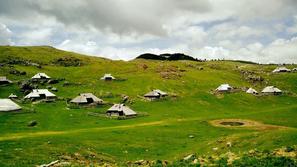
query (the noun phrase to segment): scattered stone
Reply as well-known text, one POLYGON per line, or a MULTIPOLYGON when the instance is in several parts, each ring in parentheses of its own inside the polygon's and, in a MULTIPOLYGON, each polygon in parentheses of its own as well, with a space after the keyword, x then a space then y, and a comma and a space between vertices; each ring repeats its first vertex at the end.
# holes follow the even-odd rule
POLYGON ((55 84, 59 83, 59 80, 55 79, 50 79, 50 81, 49 79, 47 83, 50 84, 55 84))
POLYGON ((54 86, 51 90, 55 92, 57 92, 59 90, 55 87, 54 86))
POLYGON ((193 154, 191 154, 183 158, 183 160, 187 161, 194 158, 196 156, 193 154))
MULTIPOLYGON (((67 166, 71 166, 71 163, 69 162, 63 161, 65 162, 61 162, 56 165, 58 166, 62 166, 60 167, 67 166)), ((107 166, 106 165, 106 167, 107 167, 107 166)))
POLYGON ((66 80, 63 84, 63 86, 67 86, 71 84, 67 81, 66 80))
POLYGON ((37 166, 40 167, 49 167, 53 166, 58 163, 59 163, 59 160, 55 160, 57 161, 53 161, 48 164, 44 164, 37 166))
POLYGON ((29 128, 30 127, 33 127, 37 125, 37 121, 35 120, 31 121, 28 123, 29 128))
POLYGON ((194 159, 192 163, 194 164, 198 164, 198 159, 196 159, 198 158, 194 159))
POLYGON ((13 69, 9 71, 10 74, 17 75, 26 75, 26 72, 25 71, 21 71, 14 69, 13 69))
POLYGON ((60 58, 59 58, 53 61, 53 64, 63 66, 65 67, 74 66, 74 67, 81 66, 82 62, 80 59, 79 59, 75 57, 69 56, 65 57, 67 56, 60 58))
POLYGON ((47 89, 51 89, 53 87, 49 85, 50 86, 46 86, 47 89))
POLYGON ((214 151, 217 151, 218 149, 219 148, 215 147, 211 149, 214 151))
POLYGON ((139 161, 135 161, 134 164, 139 165, 145 165, 149 164, 149 161, 145 160, 137 160, 139 161))
POLYGON ((18 151, 22 151, 24 149, 20 148, 16 148, 13 150, 18 151))
POLYGON ((123 95, 122 98, 122 103, 124 103, 128 101, 129 100, 129 96, 125 95, 123 95))
POLYGON ((26 81, 21 82, 19 88, 20 86, 21 91, 27 93, 25 92, 32 91, 32 89, 36 89, 38 86, 36 84, 30 83, 32 82, 28 80, 26 81))
POLYGON ((196 136, 192 135, 189 135, 189 138, 194 138, 196 136))

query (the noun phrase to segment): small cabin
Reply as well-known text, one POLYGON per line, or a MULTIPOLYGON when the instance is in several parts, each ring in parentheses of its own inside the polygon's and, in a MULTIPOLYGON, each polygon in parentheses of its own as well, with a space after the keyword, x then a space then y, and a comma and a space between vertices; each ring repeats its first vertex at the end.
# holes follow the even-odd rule
POLYGON ((95 96, 94 94, 90 93, 80 93, 82 94, 78 94, 80 95, 76 97, 72 100, 69 102, 76 104, 103 104, 103 100, 95 96))
POLYGON ((268 86, 266 87, 262 90, 263 95, 264 94, 268 94, 267 95, 271 94, 274 95, 278 95, 282 94, 282 90, 279 89, 273 86, 268 86))
POLYGON ((4 112, 15 111, 21 110, 21 107, 10 99, 0 99, 0 112, 4 112))
POLYGON ((12 81, 7 79, 5 76, 1 76, 0 79, 0 85, 3 85, 12 83, 12 81))
POLYGON ((216 90, 218 92, 230 92, 233 88, 228 84, 223 84, 219 86, 216 90))
POLYGON ((137 113, 128 107, 124 105, 126 104, 114 104, 113 106, 106 111, 107 116, 112 116, 110 117, 114 116, 118 117, 119 116, 129 117, 133 117, 137 116, 137 113))
POLYGON ((156 90, 152 90, 152 91, 145 94, 144 97, 151 100, 160 99, 160 98, 168 96, 169 95, 165 92, 158 89, 154 89, 156 90))
POLYGON ((114 78, 111 74, 105 74, 102 78, 101 76, 101 80, 110 81, 115 80, 115 76, 114 78))
POLYGON ((250 88, 245 92, 249 94, 254 94, 255 95, 259 93, 255 90, 256 89, 251 88, 250 88))
POLYGON ((38 100, 46 99, 47 100, 52 100, 56 99, 56 95, 52 93, 46 89, 33 89, 33 91, 27 95, 26 94, 25 99, 38 100))
POLYGON ((51 79, 51 77, 44 73, 38 73, 31 78, 33 81, 44 81, 45 80, 46 81, 50 79, 51 79))
POLYGON ((285 67, 278 67, 272 71, 274 72, 272 73, 276 73, 287 72, 291 72, 291 70, 285 67))

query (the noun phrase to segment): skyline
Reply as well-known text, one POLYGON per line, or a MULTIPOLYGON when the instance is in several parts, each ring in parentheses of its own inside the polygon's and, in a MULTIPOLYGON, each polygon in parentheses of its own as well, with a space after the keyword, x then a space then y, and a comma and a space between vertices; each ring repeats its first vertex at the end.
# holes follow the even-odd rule
POLYGON ((184 53, 200 59, 220 59, 245 60, 260 63, 297 63, 297 9, 297 1, 291 0, 264 0, 260 2, 255 0, 245 0, 238 2, 230 0, 208 0, 200 1, 190 0, 183 2, 176 0, 165 0, 161 2, 154 0, 111 0, 107 1, 99 0, 75 0, 70 3, 65 1, 20 0, 0 1, 0 45, 32 46, 39 45, 49 45, 60 49, 118 60, 130 60, 143 53, 184 53))

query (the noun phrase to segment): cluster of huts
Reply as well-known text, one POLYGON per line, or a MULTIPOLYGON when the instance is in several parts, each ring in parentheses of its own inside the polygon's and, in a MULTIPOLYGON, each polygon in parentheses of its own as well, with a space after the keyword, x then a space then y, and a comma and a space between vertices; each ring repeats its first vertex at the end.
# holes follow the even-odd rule
MULTIPOLYGON (((269 95, 277 95, 282 94, 282 90, 281 90, 274 86, 268 86, 264 88, 261 92, 262 94, 269 95)), ((227 92, 232 92, 233 89, 235 89, 228 84, 223 84, 219 86, 216 90, 216 92, 222 93, 227 92)), ((255 95, 260 94, 255 89, 251 88, 250 88, 245 91, 245 92, 249 94, 253 94, 255 95)))
MULTIPOLYGON (((93 94, 91 93, 80 93, 79 95, 74 98, 70 101, 71 104, 80 105, 100 105, 104 104, 104 101, 93 94)), ((107 115, 112 117, 115 116, 133 117, 137 115, 137 113, 130 108, 124 104, 115 104, 105 112, 107 115)), ((33 89, 30 93, 25 96, 24 99, 28 99, 33 101, 38 100, 42 100, 51 101, 56 99, 58 97, 53 93, 51 92, 47 89, 33 89)), ((22 108, 20 106, 16 104, 13 100, 17 99, 19 97, 18 96, 14 94, 10 94, 8 98, 10 99, 1 99, 0 102, 0 111, 14 111, 19 110, 22 108)), ((149 92, 147 93, 143 96, 147 99, 152 101, 158 99, 168 96, 169 95, 165 92, 158 89, 156 89, 149 92)), ((44 73, 38 73, 32 77, 30 80, 34 82, 47 81, 51 79, 51 77, 44 73)), ((110 74, 105 74, 101 79, 101 80, 110 81, 117 79, 110 74)), ((0 77, 0 83, 6 84, 13 83, 5 77, 0 77)))
MULTIPOLYGON (((91 105, 89 104, 97 105, 104 104, 104 101, 91 93, 82 93, 70 101, 70 103, 78 105, 91 105)), ((128 117, 137 115, 137 113, 130 108, 124 104, 115 104, 105 112, 109 116, 124 116, 128 117)), ((49 101, 56 99, 58 97, 47 89, 33 89, 30 93, 25 96, 24 99, 36 100, 40 100, 45 99, 49 101)), ((0 111, 12 111, 19 110, 22 108, 12 100, 19 98, 14 94, 10 94, 8 99, 0 99, 0 111)), ((144 98, 150 101, 163 98, 169 95, 167 93, 158 89, 155 89, 145 94, 144 93, 144 98)), ((281 90, 274 86, 266 86, 260 93, 267 95, 269 94, 276 95, 282 94, 282 90, 281 90)), ((51 77, 44 73, 38 73, 32 77, 31 80, 36 82, 43 81, 47 81, 51 79, 51 77)), ((231 92, 235 89, 228 84, 222 84, 214 91, 221 93, 227 92, 231 92)), ((292 70, 285 67, 278 67, 272 71, 273 73, 288 72, 297 72, 297 68, 292 69, 292 70)), ((105 74, 100 80, 111 81, 117 79, 110 74, 105 74)), ((5 77, 0 77, 0 85, 13 83, 13 82, 5 77)), ((254 88, 250 88, 246 90, 246 93, 255 95, 260 94, 254 88)))

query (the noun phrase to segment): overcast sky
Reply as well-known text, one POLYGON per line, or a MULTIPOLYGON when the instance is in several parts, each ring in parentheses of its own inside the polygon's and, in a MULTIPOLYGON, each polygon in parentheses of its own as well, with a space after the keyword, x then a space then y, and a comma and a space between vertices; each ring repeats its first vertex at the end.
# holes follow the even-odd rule
POLYGON ((297 0, 177 0, 73 0, 69 1, 55 0, 0 0, 0 45, 50 45, 57 48, 92 55, 116 59, 130 60, 142 53, 148 52, 153 53, 166 53, 182 52, 197 58, 216 59, 237 59, 265 63, 297 63, 297 0))

